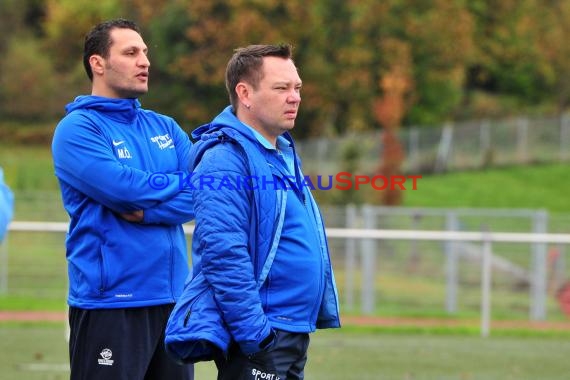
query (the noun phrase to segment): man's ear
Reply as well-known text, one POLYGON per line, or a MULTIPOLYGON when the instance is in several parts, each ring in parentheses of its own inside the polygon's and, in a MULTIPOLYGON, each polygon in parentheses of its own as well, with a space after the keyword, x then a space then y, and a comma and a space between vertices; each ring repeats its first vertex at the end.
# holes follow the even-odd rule
POLYGON ((90 55, 89 62, 94 76, 97 75, 103 75, 104 71, 104 60, 102 56, 95 54, 91 56, 90 55))
POLYGON ((248 108, 251 102, 250 101, 251 88, 250 87, 247 83, 243 82, 239 82, 236 86, 235 89, 236 93, 241 104, 248 108))

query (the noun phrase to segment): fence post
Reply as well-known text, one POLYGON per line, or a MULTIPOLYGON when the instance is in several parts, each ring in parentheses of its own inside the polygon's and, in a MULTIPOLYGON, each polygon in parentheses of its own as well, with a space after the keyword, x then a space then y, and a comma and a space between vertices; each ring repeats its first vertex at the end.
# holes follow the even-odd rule
MULTIPOLYGON (((446 260, 446 311, 452 314, 457 311, 457 299, 458 277, 458 265, 457 242, 451 241, 444 241, 444 249, 446 260)), ((458 229, 457 213, 453 211, 448 211, 446 214, 446 231, 457 231, 458 229)))
POLYGON ((4 242, 0 242, 0 294, 7 294, 8 290, 8 260, 7 241, 9 237, 9 232, 5 237, 4 242))
POLYGON ((569 154, 568 145, 570 145, 570 114, 566 113, 561 115, 560 120, 560 161, 564 161, 568 160, 570 156, 569 154))
POLYGON ((491 307, 491 295, 492 273, 492 268, 491 264, 492 260, 492 243, 487 233, 483 242, 481 281, 481 330, 481 337, 488 337, 490 333, 491 307))
MULTIPOLYGON (((362 304, 361 306, 363 314, 371 314, 374 312, 375 302, 375 281, 376 259, 376 243, 374 239, 362 239, 361 246, 361 252, 362 258, 361 262, 362 274, 361 298, 362 304)), ((376 229, 375 214, 372 206, 365 205, 362 209, 362 213, 364 220, 364 228, 369 229, 376 229)))
POLYGON ((493 159, 491 143, 490 125, 488 120, 484 120, 480 126, 480 139, 481 161, 481 167, 487 167, 493 163, 493 159))
POLYGON ((434 171, 437 173, 446 171, 450 166, 449 159, 450 161, 450 152, 452 148, 453 138, 453 124, 445 124, 443 128, 440 142, 438 148, 436 161, 434 171))
POLYGON ((419 167, 419 136, 420 132, 418 127, 412 127, 409 132, 409 144, 408 163, 409 161, 408 172, 413 173, 419 172, 420 168, 419 167))
MULTIPOLYGON (((547 270, 547 243, 532 243, 532 262, 531 301, 530 319, 536 321, 546 319, 546 308, 547 286, 546 274, 547 270)), ((546 211, 540 210, 535 213, 533 224, 533 233, 546 233, 547 229, 547 223, 548 215, 546 211)))
MULTIPOLYGON (((354 306, 354 281, 356 266, 356 240, 352 238, 348 238, 346 241, 345 250, 345 292, 346 296, 345 300, 347 309, 352 310, 354 306)), ((356 207, 353 205, 346 205, 346 228, 357 228, 356 217, 357 219, 356 211, 356 207)))
POLYGON ((517 147, 518 163, 526 163, 528 160, 528 132, 529 120, 526 118, 519 118, 517 121, 517 147))

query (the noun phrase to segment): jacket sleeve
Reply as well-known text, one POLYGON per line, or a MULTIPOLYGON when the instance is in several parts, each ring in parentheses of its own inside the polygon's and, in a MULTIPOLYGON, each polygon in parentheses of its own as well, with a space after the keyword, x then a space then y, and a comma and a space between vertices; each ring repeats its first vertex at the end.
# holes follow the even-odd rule
POLYGON ((186 223, 194 219, 194 214, 192 204, 193 197, 191 189, 184 189, 171 199, 164 202, 159 203, 155 206, 144 210, 144 224, 154 224, 177 225, 186 223))
POLYGON ((173 225, 182 224, 190 221, 194 218, 194 214, 192 206, 192 195, 191 186, 186 186, 186 179, 189 178, 190 150, 192 144, 187 134, 172 119, 172 127, 171 132, 174 137, 176 151, 178 158, 179 170, 177 183, 179 184, 179 192, 173 197, 156 205, 144 210, 144 219, 143 223, 152 224, 164 224, 173 225))
POLYGON ((199 255, 202 273, 213 289, 215 298, 230 332, 245 354, 249 354, 260 351, 260 342, 271 333, 271 328, 263 309, 257 288, 252 261, 252 255, 249 237, 251 226, 251 216, 254 211, 252 192, 243 185, 243 179, 247 177, 246 161, 231 142, 217 145, 205 153, 192 178, 192 182, 194 189, 194 209, 196 216, 196 228, 194 232, 193 243, 194 255, 199 255))
POLYGON ((116 158, 105 137, 97 127, 81 114, 70 114, 59 123, 54 134, 52 145, 52 152, 56 176, 62 181, 98 202, 116 212, 127 212, 147 209, 172 198, 180 191, 178 177, 175 173, 165 173, 163 183, 167 186, 151 187, 153 173, 148 172, 121 164, 116 158))

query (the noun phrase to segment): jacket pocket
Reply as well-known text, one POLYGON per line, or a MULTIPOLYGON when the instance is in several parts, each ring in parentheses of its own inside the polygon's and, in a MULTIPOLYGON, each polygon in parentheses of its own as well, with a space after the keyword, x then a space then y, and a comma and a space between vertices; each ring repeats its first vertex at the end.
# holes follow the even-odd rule
POLYGON ((176 304, 168 320, 165 333, 165 344, 167 352, 177 361, 181 363, 193 363, 212 360, 216 356, 227 352, 231 338, 215 299, 213 291, 201 273, 200 273, 187 284, 180 298, 176 304))
POLYGON ((103 295, 107 288, 108 280, 108 271, 106 266, 107 262, 107 259, 104 251, 101 246, 100 251, 100 282, 98 290, 101 296, 102 295, 103 295))

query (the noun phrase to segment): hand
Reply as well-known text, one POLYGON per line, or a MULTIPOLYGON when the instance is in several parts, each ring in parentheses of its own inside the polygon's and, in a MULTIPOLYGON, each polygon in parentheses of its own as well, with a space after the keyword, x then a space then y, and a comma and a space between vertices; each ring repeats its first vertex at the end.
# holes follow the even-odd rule
POLYGON ((130 222, 137 223, 139 223, 143 221, 144 215, 144 210, 139 210, 135 211, 126 213, 120 213, 119 216, 124 219, 130 222))

